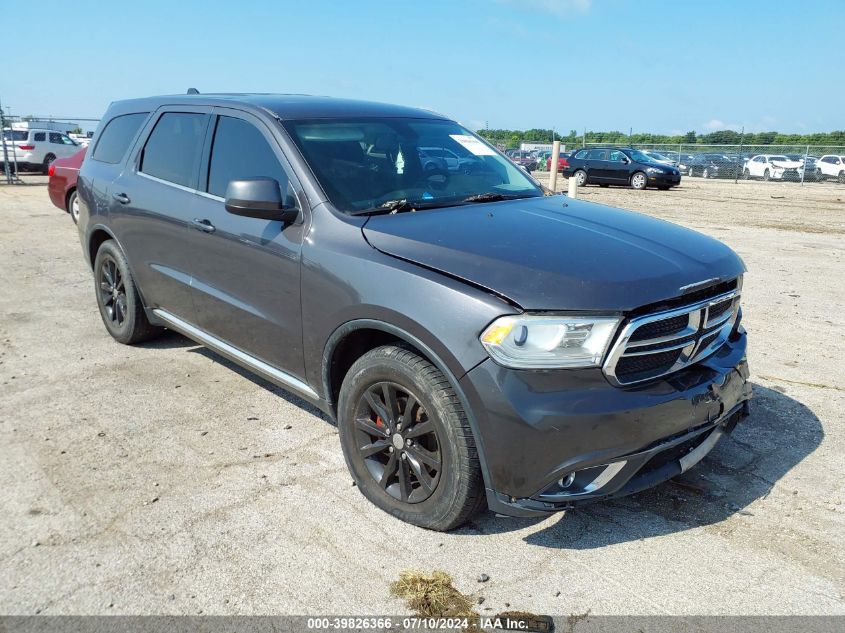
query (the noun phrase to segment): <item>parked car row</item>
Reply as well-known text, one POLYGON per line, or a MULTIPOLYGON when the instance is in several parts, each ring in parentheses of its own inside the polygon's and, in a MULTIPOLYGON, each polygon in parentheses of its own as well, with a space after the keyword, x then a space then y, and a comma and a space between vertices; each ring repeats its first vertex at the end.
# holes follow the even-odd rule
MULTIPOLYGON (((701 152, 693 154, 670 150, 638 149, 640 162, 646 161, 675 168, 684 176, 712 178, 813 181, 834 179, 845 185, 845 155, 806 156, 802 154, 774 154, 701 152)), ((551 151, 539 151, 507 150, 505 154, 514 162, 529 171, 536 169, 551 171, 551 151)), ((573 152, 561 151, 558 164, 558 172, 565 172, 569 167, 570 157, 583 151, 612 149, 630 153, 631 148, 605 148, 595 147, 573 152)), ((588 177, 588 182, 598 181, 596 175, 588 177)))
POLYGON ((845 184, 845 156, 827 155, 820 157, 797 154, 780 154, 728 153, 708 152, 696 154, 686 154, 674 151, 640 150, 656 161, 674 165, 683 175, 707 178, 734 178, 773 180, 818 181, 828 179, 836 179, 845 184))

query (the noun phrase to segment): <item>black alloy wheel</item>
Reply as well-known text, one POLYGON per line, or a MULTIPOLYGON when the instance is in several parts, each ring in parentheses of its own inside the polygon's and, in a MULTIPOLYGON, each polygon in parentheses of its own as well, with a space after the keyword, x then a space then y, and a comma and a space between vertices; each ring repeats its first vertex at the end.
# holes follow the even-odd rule
POLYGON ((374 384, 364 391, 358 403, 355 419, 355 437, 357 450, 371 476, 380 488, 396 500, 406 503, 419 503, 429 498, 437 488, 442 468, 441 444, 435 426, 416 396, 397 383, 385 381, 374 384))
POLYGON ((97 274, 97 284, 101 304, 109 321, 117 328, 121 328, 127 319, 128 311, 126 290, 122 274, 115 260, 109 253, 102 258, 97 274))
POLYGON ((151 325, 145 314, 144 307, 124 254, 114 240, 107 240, 99 246, 93 265, 95 297, 102 320, 109 334, 117 341, 124 344, 132 344, 151 339, 162 332, 163 328, 151 325))

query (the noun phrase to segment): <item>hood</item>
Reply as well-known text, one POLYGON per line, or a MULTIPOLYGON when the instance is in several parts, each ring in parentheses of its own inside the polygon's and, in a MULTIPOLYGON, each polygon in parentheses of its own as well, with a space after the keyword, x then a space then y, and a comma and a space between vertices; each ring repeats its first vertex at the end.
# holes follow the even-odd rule
POLYGON ((727 245, 691 230, 637 213, 556 196, 552 196, 370 217, 363 228, 364 236, 373 247, 385 253, 459 278, 495 292, 527 310, 588 310, 621 311, 679 296, 682 287, 715 278, 728 281, 745 271, 742 261, 727 245))
POLYGON ((786 169, 795 169, 803 165, 803 163, 799 161, 789 160, 772 160, 771 163, 772 165, 786 169))

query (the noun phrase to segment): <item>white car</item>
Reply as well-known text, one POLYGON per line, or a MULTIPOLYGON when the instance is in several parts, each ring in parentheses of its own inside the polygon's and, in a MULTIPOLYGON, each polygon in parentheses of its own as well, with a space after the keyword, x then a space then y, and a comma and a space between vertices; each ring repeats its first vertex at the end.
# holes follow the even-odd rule
POLYGON ((836 178, 841 183, 845 184, 845 156, 839 155, 824 155, 816 163, 816 172, 819 179, 836 178))
MULTIPOLYGON (((56 131, 43 129, 15 129, 5 128, 3 132, 9 164, 16 162, 19 170, 39 170, 46 174, 51 163, 57 158, 69 157, 76 153, 81 147, 78 143, 65 134, 56 131)), ((4 154, 0 144, 0 163, 4 163, 4 154)))
POLYGON ((792 179, 793 180, 800 180, 800 169, 803 165, 802 161, 791 160, 787 157, 783 155, 764 155, 755 155, 746 162, 743 172, 744 178, 761 178, 765 180, 775 179, 780 180, 792 179))

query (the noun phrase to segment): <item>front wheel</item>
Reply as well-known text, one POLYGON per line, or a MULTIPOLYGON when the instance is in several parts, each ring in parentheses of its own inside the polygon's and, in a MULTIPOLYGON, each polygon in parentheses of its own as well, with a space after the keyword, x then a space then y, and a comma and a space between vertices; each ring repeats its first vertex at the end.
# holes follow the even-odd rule
POLYGON ((452 529, 467 521, 481 506, 485 499, 478 454, 466 414, 449 382, 437 368, 409 348, 399 345, 386 345, 367 352, 352 365, 343 382, 338 403, 338 425, 341 444, 348 468, 361 493, 377 507, 406 522, 429 529, 444 531, 452 529))
POLYGON ((79 216, 79 203, 77 193, 76 191, 73 191, 68 198, 67 206, 68 212, 75 225, 78 224, 79 216))
POLYGON ((631 180, 631 185, 633 189, 639 190, 643 190, 646 188, 647 180, 645 173, 641 172, 637 172, 632 175, 631 180))
POLYGON ((763 176, 763 180, 765 181, 769 181, 770 179, 770 172, 767 168, 764 172, 763 176))
POLYGON ((742 176, 744 180, 750 180, 751 177, 750 172, 748 169, 744 169, 743 171, 743 175, 742 176))
POLYGON ((141 300, 124 254, 114 240, 106 240, 100 247, 95 258, 94 269, 96 300, 104 325, 111 336, 120 343, 129 344, 137 343, 154 337, 161 333, 162 329, 151 325, 146 317, 141 300))
POLYGON ((587 182, 587 173, 583 170, 580 169, 575 171, 574 177, 578 186, 585 186, 587 182))
POLYGON ((710 178, 710 170, 707 168, 705 168, 703 172, 702 177, 706 179, 710 178))

